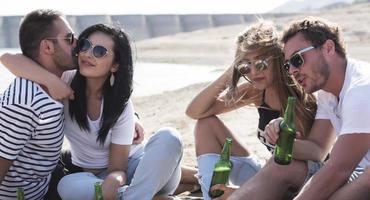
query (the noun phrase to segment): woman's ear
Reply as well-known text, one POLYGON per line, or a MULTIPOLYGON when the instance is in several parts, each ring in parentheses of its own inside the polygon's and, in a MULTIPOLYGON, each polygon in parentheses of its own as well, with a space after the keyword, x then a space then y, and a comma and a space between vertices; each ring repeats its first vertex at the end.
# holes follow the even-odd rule
POLYGON ((117 71, 119 66, 117 62, 116 64, 113 64, 111 70, 109 70, 113 73, 117 71))

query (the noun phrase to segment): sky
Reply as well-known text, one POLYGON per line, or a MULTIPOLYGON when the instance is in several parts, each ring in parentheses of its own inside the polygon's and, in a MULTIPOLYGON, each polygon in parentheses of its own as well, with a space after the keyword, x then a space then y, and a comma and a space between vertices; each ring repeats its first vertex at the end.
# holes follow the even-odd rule
POLYGON ((230 13, 262 13, 267 12, 280 5, 288 1, 289 0, 61 0, 57 1, 53 0, 6 0, 6 2, 1 3, 0 10, 0 16, 17 15, 24 15, 33 10, 43 8, 49 8, 58 10, 68 15, 104 14, 176 14, 187 14, 230 13))

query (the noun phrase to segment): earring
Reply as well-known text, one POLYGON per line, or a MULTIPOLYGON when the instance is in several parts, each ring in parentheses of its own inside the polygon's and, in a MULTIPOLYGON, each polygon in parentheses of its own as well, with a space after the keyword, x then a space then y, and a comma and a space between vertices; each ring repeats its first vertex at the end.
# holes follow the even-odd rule
POLYGON ((115 78, 113 73, 111 73, 110 80, 110 86, 113 86, 115 81, 115 78))

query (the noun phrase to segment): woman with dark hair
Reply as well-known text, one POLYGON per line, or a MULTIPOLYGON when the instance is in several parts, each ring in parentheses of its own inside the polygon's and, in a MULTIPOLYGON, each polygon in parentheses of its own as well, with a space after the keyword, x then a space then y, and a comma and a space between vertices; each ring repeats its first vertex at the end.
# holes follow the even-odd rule
MULTIPOLYGON (((69 83, 74 92, 74 100, 64 101, 65 119, 64 133, 70 143, 71 155, 71 163, 68 162, 68 155, 64 154, 61 161, 67 164, 66 168, 75 173, 70 174, 62 178, 58 185, 58 191, 62 199, 94 199, 94 185, 97 181, 102 183, 104 199, 151 199, 156 195, 172 195, 181 179, 180 161, 182 156, 182 144, 179 133, 175 129, 169 128, 162 128, 151 137, 146 144, 133 144, 135 119, 132 103, 130 99, 132 91, 133 65, 131 47, 127 36, 121 29, 102 24, 97 24, 87 28, 80 34, 75 52, 77 65, 77 70, 63 72, 62 78, 65 82, 69 83)), ((38 69, 36 73, 18 73, 36 81, 53 91, 54 87, 49 81, 50 73, 37 67, 35 63, 26 60, 26 65, 38 69)))
MULTIPOLYGON (((260 164, 253 158, 251 153, 247 148, 224 124, 216 115, 232 111, 245 106, 252 105, 257 108, 259 116, 258 130, 256 135, 261 142, 272 154, 275 145, 273 140, 265 132, 265 128, 271 120, 283 116, 288 96, 296 97, 297 101, 295 109, 296 116, 297 131, 301 133, 302 137, 296 140, 296 144, 304 143, 311 139, 309 135, 316 111, 316 100, 314 96, 304 92, 300 86, 296 84, 283 66, 284 60, 282 48, 279 42, 278 33, 272 23, 261 21, 249 26, 237 39, 235 56, 232 65, 217 79, 201 91, 188 106, 186 113, 189 117, 198 120, 194 132, 199 175, 198 175, 204 198, 209 200, 208 192, 211 182, 213 168, 219 157, 225 137, 229 137, 233 139, 231 162, 234 164, 230 176, 230 180, 234 185, 239 186, 255 175, 261 168, 260 164)), ((309 149, 302 150, 306 145, 294 145, 294 159, 307 161, 313 160, 318 170, 321 161, 326 155, 317 154, 307 154, 309 149)), ((211 188, 225 190, 224 195, 219 199, 226 199, 236 188, 219 185, 211 188)))

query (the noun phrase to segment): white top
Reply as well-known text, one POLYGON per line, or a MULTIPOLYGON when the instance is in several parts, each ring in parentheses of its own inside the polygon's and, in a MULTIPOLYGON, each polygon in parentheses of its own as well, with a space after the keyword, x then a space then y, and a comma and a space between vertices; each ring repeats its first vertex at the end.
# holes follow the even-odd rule
MULTIPOLYGON (((333 94, 320 90, 318 93, 318 108, 316 116, 316 119, 329 119, 334 127, 338 137, 342 135, 348 134, 365 133, 370 134, 370 100, 369 102, 370 94, 370 64, 352 59, 348 59, 346 70, 344 83, 339 95, 339 102, 333 94)), ((362 167, 366 167, 370 166, 370 152, 369 150, 359 164, 362 167)))
POLYGON ((16 199, 16 187, 23 187, 26 200, 42 199, 44 195, 47 191, 51 173, 58 162, 63 140, 63 104, 53 100, 37 83, 21 78, 16 78, 4 92, 0 97, 0 157, 13 162, 0 185, 0 199, 16 199))
MULTIPOLYGON (((70 143, 72 158, 72 163, 83 168, 107 168, 109 163, 109 147, 111 143, 123 145, 131 145, 134 137, 134 111, 132 102, 130 101, 113 127, 109 131, 103 146, 97 141, 98 132, 100 128, 100 123, 103 107, 103 102, 102 102, 100 115, 97 120, 90 120, 88 117, 88 122, 90 129, 90 131, 81 130, 78 124, 70 118, 68 101, 65 105, 65 126, 64 133, 70 143)), ((63 74, 62 79, 68 83, 70 83, 76 72, 75 70, 71 71, 68 71, 63 74)), ((131 146, 130 156, 134 153, 133 149, 137 150, 136 145, 131 146)))

